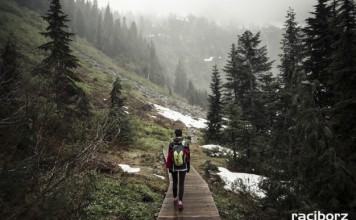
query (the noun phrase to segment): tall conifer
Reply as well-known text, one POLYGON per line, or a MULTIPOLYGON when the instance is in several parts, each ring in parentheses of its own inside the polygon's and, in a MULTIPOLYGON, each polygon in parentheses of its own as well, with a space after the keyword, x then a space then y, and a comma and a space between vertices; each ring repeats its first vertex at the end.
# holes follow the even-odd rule
POLYGON ((215 66, 214 64, 211 80, 212 79, 210 86, 211 91, 211 95, 209 95, 208 100, 209 104, 207 117, 207 121, 208 127, 206 133, 206 140, 209 141, 214 141, 218 142, 221 138, 220 129, 221 131, 222 123, 222 112, 223 108, 222 103, 222 88, 220 74, 216 64, 215 66))

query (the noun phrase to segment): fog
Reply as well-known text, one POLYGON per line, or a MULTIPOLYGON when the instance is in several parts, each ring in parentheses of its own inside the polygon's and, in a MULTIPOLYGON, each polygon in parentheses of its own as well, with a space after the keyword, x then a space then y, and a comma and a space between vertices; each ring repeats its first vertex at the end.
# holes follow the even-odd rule
POLYGON ((104 7, 108 4, 115 10, 122 12, 130 11, 134 13, 140 13, 162 15, 175 14, 183 16, 190 14, 207 17, 212 20, 223 23, 236 23, 245 25, 258 24, 270 24, 281 25, 285 20, 286 12, 290 6, 296 11, 298 22, 303 22, 308 17, 310 12, 317 1, 315 0, 98 0, 99 6, 104 7))

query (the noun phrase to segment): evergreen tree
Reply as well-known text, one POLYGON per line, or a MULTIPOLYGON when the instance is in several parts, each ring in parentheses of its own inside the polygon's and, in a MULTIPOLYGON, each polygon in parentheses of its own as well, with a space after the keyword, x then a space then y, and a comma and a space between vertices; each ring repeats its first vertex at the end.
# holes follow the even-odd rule
POLYGON ((247 154, 250 156, 251 152, 249 137, 250 126, 249 122, 243 120, 242 110, 238 103, 233 102, 229 102, 225 107, 224 112, 228 119, 225 123, 226 127, 223 132, 224 140, 224 144, 228 144, 233 151, 233 162, 235 163, 237 159, 237 152, 240 151, 242 155, 247 154))
POLYGON ((164 86, 165 84, 165 77, 162 73, 162 67, 156 54, 156 51, 155 46, 152 40, 151 41, 148 47, 148 68, 146 70, 147 79, 159 85, 164 86))
POLYGON ((0 128, 2 124, 9 124, 14 121, 17 115, 14 114, 17 109, 18 102, 18 98, 16 92, 18 89, 18 83, 20 76, 20 70, 19 53, 15 44, 12 40, 8 40, 1 56, 0 75, 0 103, 1 107, 0 114, 0 122, 4 121, 0 124, 0 128))
POLYGON ((95 43, 97 48, 102 49, 103 45, 102 28, 102 13, 100 12, 97 19, 96 34, 96 41, 95 43))
POLYGON ((46 69, 44 71, 50 71, 49 76, 54 86, 56 95, 55 100, 57 105, 57 109, 66 113, 67 116, 76 118, 77 117, 88 116, 89 112, 89 102, 83 90, 76 85, 74 81, 79 81, 79 79, 72 70, 78 66, 78 59, 71 54, 70 44, 73 34, 66 31, 67 27, 65 23, 68 22, 67 16, 62 11, 62 7, 59 0, 51 0, 50 7, 46 15, 42 18, 48 22, 47 32, 40 33, 43 35, 50 38, 50 41, 40 46, 39 48, 50 52, 49 56, 43 59, 42 63, 46 69))
POLYGON ((113 30, 114 24, 113 15, 112 13, 109 5, 106 6, 108 7, 106 7, 103 19, 103 35, 102 33, 103 41, 103 51, 107 54, 111 56, 115 55, 114 54, 114 51, 112 47, 113 43, 114 36, 113 35, 113 30))
POLYGON ((75 23, 77 33, 80 37, 84 38, 86 34, 87 30, 86 25, 85 23, 83 14, 81 9, 78 9, 76 12, 76 17, 75 21, 76 25, 75 23))
POLYGON ((226 73, 226 81, 227 81, 224 85, 225 90, 225 94, 224 98, 226 99, 225 102, 233 101, 237 103, 240 97, 239 98, 240 91, 239 93, 239 88, 241 88, 241 81, 240 81, 238 65, 240 62, 237 61, 237 55, 236 48, 235 44, 232 44, 231 49, 228 55, 228 58, 227 63, 224 68, 224 72, 226 73))
POLYGON ((302 42, 301 29, 298 25, 295 19, 295 13, 293 9, 289 8, 287 12, 286 21, 284 25, 284 29, 283 38, 281 41, 281 49, 283 53, 279 55, 281 58, 281 64, 278 66, 281 72, 282 77, 284 86, 289 88, 293 86, 296 82, 293 82, 294 77, 292 76, 295 74, 296 68, 300 67, 302 59, 302 42))
POLYGON ((332 97, 330 84, 331 74, 328 67, 331 61, 332 46, 333 38, 332 40, 333 33, 330 28, 330 24, 332 17, 331 9, 327 3, 330 0, 318 0, 314 13, 312 12, 313 17, 306 19, 307 26, 304 28, 305 38, 305 56, 304 67, 309 81, 315 83, 317 86, 317 92, 315 98, 316 102, 321 108, 325 108, 325 112, 330 106, 332 97))
POLYGON ((72 55, 72 51, 70 48, 71 37, 75 35, 66 31, 68 27, 65 23, 69 21, 66 17, 69 17, 62 12, 62 7, 59 0, 51 0, 50 7, 46 15, 41 18, 48 22, 48 27, 46 28, 46 32, 41 33, 42 35, 51 39, 52 40, 40 46, 39 48, 50 52, 50 55, 43 60, 43 63, 53 68, 57 71, 60 71, 74 69, 78 66, 78 61, 76 57, 72 55))
POLYGON ((129 144, 133 141, 133 137, 132 127, 129 119, 123 109, 125 102, 125 98, 123 97, 123 93, 120 78, 117 78, 113 84, 113 88, 110 94, 111 104, 111 108, 107 119, 106 128, 106 140, 110 141, 114 141, 118 144, 129 144))
MULTIPOLYGON (((296 120, 294 112, 292 114, 291 109, 293 97, 296 93, 301 79, 299 75, 302 67, 302 62, 303 52, 301 31, 302 31, 295 20, 295 12, 290 8, 287 12, 286 21, 284 25, 284 31, 283 38, 281 41, 281 49, 283 53, 280 54, 281 60, 281 64, 278 66, 280 70, 280 83, 278 95, 278 116, 276 119, 276 124, 273 130, 273 138, 276 138, 272 141, 275 148, 275 154, 282 158, 288 158, 292 157, 292 151, 291 147, 296 144, 290 142, 289 134, 284 131, 288 130, 294 124, 296 120), (286 154, 282 154, 284 151, 286 154)), ((282 168, 286 165, 279 164, 282 168)))
POLYGON ((238 96, 245 120, 250 121, 255 132, 260 132, 266 128, 264 118, 264 107, 261 98, 261 88, 265 82, 266 77, 265 76, 270 74, 271 66, 273 62, 268 61, 266 45, 259 48, 260 40, 260 33, 253 35, 250 31, 246 31, 238 38, 238 46, 236 52, 236 59, 238 71, 238 77, 237 81, 239 86, 237 89, 238 91, 238 96))
POLYGON ((208 141, 213 141, 219 142, 220 138, 221 140, 221 135, 220 131, 222 126, 222 112, 223 108, 222 103, 222 88, 220 74, 216 64, 215 66, 214 64, 212 75, 212 81, 210 85, 211 93, 211 95, 209 95, 208 102, 209 104, 207 118, 207 123, 208 127, 205 134, 207 142, 208 141))
POLYGON ((121 82, 120 78, 117 78, 114 83, 113 86, 113 88, 110 94, 111 102, 111 108, 121 108, 125 105, 124 104, 125 99, 123 98, 121 82))
POLYGON ((356 9, 355 2, 351 0, 336 0, 337 7, 336 8, 337 18, 336 31, 338 35, 336 39, 330 67, 332 74, 331 83, 333 87, 334 103, 333 112, 331 122, 336 141, 337 156, 341 163, 338 168, 342 167, 343 171, 343 178, 341 178, 342 184, 338 185, 337 199, 342 209, 353 213, 351 218, 356 218, 355 207, 355 197, 353 193, 356 189, 356 165, 355 161, 356 155, 355 149, 356 143, 356 117, 355 113, 356 105, 356 31, 356 9))
POLYGON ((179 60, 175 71, 175 75, 174 88, 175 92, 180 95, 185 96, 187 91, 187 76, 185 68, 182 60, 180 58, 179 60))

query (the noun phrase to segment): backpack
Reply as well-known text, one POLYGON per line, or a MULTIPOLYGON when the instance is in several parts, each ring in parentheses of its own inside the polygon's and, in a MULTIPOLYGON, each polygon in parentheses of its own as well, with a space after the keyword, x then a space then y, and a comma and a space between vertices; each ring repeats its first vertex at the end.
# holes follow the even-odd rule
POLYGON ((186 161, 185 148, 182 144, 183 143, 178 143, 180 144, 175 144, 173 148, 173 156, 172 158, 175 166, 182 166, 185 162, 186 161))

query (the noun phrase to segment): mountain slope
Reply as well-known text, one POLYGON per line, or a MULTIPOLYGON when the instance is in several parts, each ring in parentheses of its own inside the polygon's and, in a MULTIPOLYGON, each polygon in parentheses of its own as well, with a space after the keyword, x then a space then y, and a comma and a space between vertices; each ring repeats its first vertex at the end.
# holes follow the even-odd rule
MULTIPOLYGON (((66 128, 70 136, 64 139, 56 129, 53 134, 47 134, 47 127, 40 128, 47 125, 36 124, 34 136, 39 138, 33 147, 46 151, 49 145, 56 157, 45 157, 43 162, 49 170, 43 169, 38 175, 39 181, 34 177, 27 181, 26 175, 22 173, 22 161, 18 159, 17 145, 5 144, 15 151, 10 151, 4 146, 0 152, 2 168, 0 173, 2 177, 0 181, 1 193, 2 216, 13 216, 21 218, 42 218, 50 216, 54 218, 66 216, 71 219, 80 216, 90 219, 107 218, 113 217, 126 219, 154 217, 155 213, 159 211, 166 187, 167 182, 153 175, 163 176, 167 175, 160 156, 162 148, 166 146, 172 138, 172 129, 176 127, 186 127, 180 122, 174 122, 159 115, 153 108, 153 103, 171 107, 187 113, 195 111, 195 116, 203 117, 204 113, 198 108, 188 105, 183 98, 168 96, 168 91, 127 70, 119 65, 120 61, 112 59, 90 45, 86 40, 76 37, 72 43, 73 55, 79 58, 80 66, 74 72, 82 80, 76 84, 82 88, 90 101, 92 118, 82 124, 78 124, 73 127, 76 131, 66 128), (110 101, 110 93, 113 83, 117 77, 121 78, 126 100, 126 111, 134 129, 134 140, 130 145, 119 143, 98 141, 95 135, 100 134, 101 125, 109 111, 110 101), (55 185, 49 184, 58 177, 48 178, 51 174, 51 170, 56 170, 59 163, 67 161, 65 154, 70 159, 82 150, 94 145, 97 150, 71 168, 71 175, 61 177, 55 185), (137 174, 127 175, 119 168, 118 164, 128 164, 132 166, 141 168, 141 172, 137 174), (13 166, 12 173, 18 173, 22 177, 20 182, 5 168, 13 166), (48 196, 42 189, 47 186, 51 186, 48 196), (62 159, 52 164, 52 158, 62 159), (12 200, 4 195, 15 195, 12 200), (77 171, 75 167, 86 167, 77 171), (18 181, 16 186, 10 181, 18 181), (77 138, 76 132, 82 133, 77 138), (69 206, 72 202, 78 205, 69 206), (30 187, 34 188, 30 191, 26 191, 30 187), (44 133, 48 136, 43 136, 40 132, 44 133), (17 170, 18 165, 21 169, 17 170)), ((52 127, 56 125, 57 121, 63 125, 67 123, 62 119, 57 119, 55 111, 44 114, 47 107, 51 107, 51 100, 47 94, 43 94, 40 90, 51 86, 33 71, 41 62, 47 54, 36 48, 47 41, 40 34, 45 28, 47 24, 42 20, 39 14, 18 5, 10 0, 0 3, 0 51, 4 49, 6 42, 10 39, 15 43, 20 56, 21 66, 19 66, 26 83, 29 87, 34 106, 42 106, 43 109, 33 108, 34 115, 38 115, 52 127)), ((28 167, 35 167, 36 163, 26 157, 36 158, 31 149, 24 157, 28 167)), ((22 130, 13 133, 5 139, 21 139, 22 130)), ((27 148, 32 147, 31 142, 26 140, 24 144, 27 148)), ((5 137, 0 135, 3 145, 5 137)), ((26 100, 26 93, 22 97, 26 100)))

